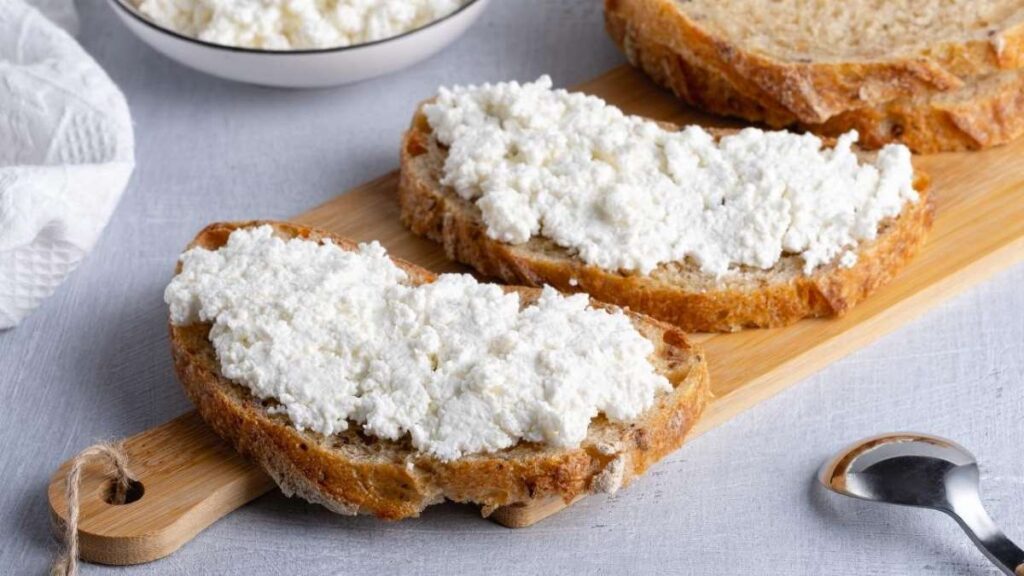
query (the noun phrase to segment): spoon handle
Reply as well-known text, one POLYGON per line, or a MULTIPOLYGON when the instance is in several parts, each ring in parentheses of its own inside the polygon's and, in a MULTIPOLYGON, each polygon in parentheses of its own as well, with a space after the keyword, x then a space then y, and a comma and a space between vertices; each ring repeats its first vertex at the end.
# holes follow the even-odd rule
POLYGON ((1024 576, 1024 552, 1001 532, 989 533, 982 538, 975 534, 973 530, 961 523, 961 525, 977 546, 989 560, 1009 576, 1024 576))
POLYGON ((975 492, 972 496, 960 498, 953 510, 949 511, 953 517, 987 558, 1009 576, 1024 576, 1024 551, 1013 542, 1001 531, 982 506, 980 499, 975 492))

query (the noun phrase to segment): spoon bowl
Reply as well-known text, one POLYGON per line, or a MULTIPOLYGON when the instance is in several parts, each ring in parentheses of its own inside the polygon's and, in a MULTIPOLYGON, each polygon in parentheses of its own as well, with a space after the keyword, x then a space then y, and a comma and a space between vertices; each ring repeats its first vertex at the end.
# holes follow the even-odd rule
POLYGON ((977 484, 977 464, 973 456, 964 448, 948 440, 923 434, 890 434, 865 439, 842 450, 822 467, 818 478, 827 488, 844 495, 866 500, 944 510, 949 508, 947 482, 950 474, 972 476, 977 484))
POLYGON ((844 449, 822 466, 817 477, 825 487, 839 494, 869 501, 939 510, 953 517, 983 553, 1007 575, 1024 576, 1024 552, 1007 538, 985 511, 980 497, 978 465, 974 456, 963 447, 949 440, 930 435, 914 433, 895 433, 867 438, 844 449))

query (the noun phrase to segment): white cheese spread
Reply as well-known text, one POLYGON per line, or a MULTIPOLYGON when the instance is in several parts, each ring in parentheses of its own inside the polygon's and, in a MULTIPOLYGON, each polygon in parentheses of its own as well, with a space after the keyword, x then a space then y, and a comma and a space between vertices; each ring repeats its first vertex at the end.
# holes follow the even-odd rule
POLYGON ((442 182, 479 207, 489 237, 517 245, 535 236, 546 237, 590 264, 608 270, 649 273, 660 264, 690 259, 706 274, 721 276, 741 266, 769 269, 788 253, 802 256, 805 274, 836 260, 842 267, 855 264, 857 244, 875 238, 882 222, 899 214, 906 202, 917 202, 909 149, 900 145, 885 146, 872 161, 860 161, 851 148, 858 138, 855 131, 841 136, 833 148, 825 148, 816 136, 749 128, 717 140, 698 125, 671 132, 649 120, 629 115, 595 97, 553 89, 550 77, 545 76, 533 83, 502 83, 440 90, 436 99, 423 110, 437 140, 448 147, 442 182))
POLYGON ((462 274, 446 274, 429 284, 413 286, 378 243, 363 244, 354 252, 302 239, 281 240, 266 226, 232 232, 226 245, 215 251, 195 247, 181 257, 182 268, 164 292, 172 323, 212 322, 210 336, 224 376, 246 387, 259 399, 273 398, 297 428, 331 435, 357 422, 366 433, 395 441, 408 435, 414 448, 445 460, 476 452, 501 450, 525 439, 558 447, 576 447, 586 436, 590 421, 601 412, 613 421, 632 421, 654 404, 656 394, 670 390, 670 383, 655 371, 648 358, 655 349, 622 312, 592 309, 585 295, 564 296, 546 287, 536 303, 521 308, 519 296, 462 274))
POLYGON ((469 0, 133 0, 139 12, 157 24, 181 34, 216 44, 271 50, 320 49, 360 44, 393 37, 424 26, 454 12, 469 0))

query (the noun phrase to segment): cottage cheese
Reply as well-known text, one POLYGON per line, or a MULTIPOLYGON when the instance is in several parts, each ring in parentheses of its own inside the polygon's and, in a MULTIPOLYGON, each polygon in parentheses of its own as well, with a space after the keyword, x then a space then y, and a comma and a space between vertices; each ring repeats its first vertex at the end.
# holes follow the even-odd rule
POLYGON ((210 336, 225 377, 248 387, 258 399, 274 398, 296 427, 330 436, 356 422, 369 434, 395 441, 408 434, 414 447, 447 461, 470 453, 508 448, 522 439, 562 447, 576 446, 585 438, 590 420, 602 412, 613 421, 631 421, 653 405, 656 394, 670 390, 668 380, 656 373, 648 359, 655 349, 622 312, 591 309, 586 295, 564 296, 546 287, 537 303, 520 309, 519 295, 506 293, 496 285, 479 283, 469 275, 447 274, 430 284, 413 286, 378 243, 364 244, 352 252, 305 240, 280 240, 266 227, 232 232, 227 244, 215 252, 196 247, 182 255, 182 268, 164 292, 175 325, 212 321, 210 336))
POLYGON ((354 45, 392 37, 424 26, 454 12, 469 0, 134 0, 139 11, 157 24, 182 34, 212 43, 242 47, 275 50, 316 49, 354 45))
POLYGON ((577 254, 584 262, 604 269, 649 273, 659 264, 690 259, 709 275, 722 276, 743 266, 769 270, 786 254, 801 255, 805 274, 834 261, 847 267, 856 262, 856 245, 876 237, 881 221, 898 215, 906 202, 917 202, 909 149, 900 145, 885 146, 873 161, 861 162, 851 149, 858 137, 855 131, 841 136, 833 149, 825 149, 817 136, 746 129, 717 141, 698 125, 668 132, 653 121, 627 115, 596 97, 552 89, 551 79, 545 76, 533 83, 504 83, 445 89, 423 110, 438 141, 449 147, 441 181, 480 208, 489 237, 516 245, 540 235, 577 254))

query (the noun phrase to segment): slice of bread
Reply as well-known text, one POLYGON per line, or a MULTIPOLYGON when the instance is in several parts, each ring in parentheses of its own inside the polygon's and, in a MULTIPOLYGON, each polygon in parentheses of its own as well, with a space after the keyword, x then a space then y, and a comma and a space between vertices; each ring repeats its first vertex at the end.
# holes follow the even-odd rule
POLYGON ((920 193, 920 202, 907 205, 899 217, 883 223, 877 238, 858 247, 858 261, 847 269, 835 263, 820 267, 811 275, 804 275, 800 256, 784 256, 772 270, 746 269, 720 280, 699 271, 699 267, 689 262, 664 263, 647 275, 612 272, 588 265, 548 239, 536 236, 517 246, 489 238, 478 206, 460 197, 454 190, 440 184, 447 151, 434 137, 421 105, 402 141, 399 195, 402 222, 415 233, 442 244, 449 258, 472 266, 481 273, 514 284, 537 286, 548 284, 564 292, 582 291, 601 301, 610 302, 679 326, 686 331, 730 332, 747 327, 775 327, 789 324, 803 318, 841 315, 879 287, 889 282, 920 249, 932 222, 933 209, 926 192, 928 179, 917 172, 914 186, 920 193))
POLYGON ((626 21, 636 39, 662 43, 691 62, 698 62, 726 77, 737 90, 770 107, 788 111, 803 123, 819 124, 840 113, 930 91, 945 91, 960 88, 966 81, 996 72, 1024 67, 1024 7, 1016 0, 982 0, 870 2, 865 0, 842 2, 787 0, 768 2, 761 0, 605 0, 606 12, 626 21))
POLYGON ((917 153, 933 153, 951 151, 974 150, 1005 144, 1024 135, 1024 71, 1008 71, 981 78, 959 89, 945 93, 928 93, 875 106, 840 113, 821 125, 800 125, 805 129, 824 135, 836 135, 852 130, 857 130, 865 146, 875 148, 891 143, 903 143, 917 153))
POLYGON ((1024 70, 998 72, 966 83, 959 88, 945 92, 928 90, 913 96, 904 96, 881 104, 844 111, 819 124, 804 124, 790 111, 772 103, 772 96, 755 86, 746 85, 753 93, 744 93, 721 72, 695 57, 690 50, 673 50, 670 38, 656 38, 650 29, 631 23, 620 10, 608 10, 605 15, 608 32, 633 64, 688 104, 713 113, 763 123, 775 128, 798 127, 825 136, 833 136, 855 129, 860 135, 859 144, 865 148, 877 148, 889 143, 902 143, 918 153, 929 153, 984 148, 1006 143, 1024 134, 1024 70))
MULTIPOLYGON (((568 503, 584 493, 616 491, 680 445, 710 398, 709 378, 703 352, 675 327, 632 313, 628 313, 638 331, 653 342, 656 350, 649 361, 673 385, 673 391, 659 395, 655 405, 632 423, 614 423, 600 416, 591 422, 586 439, 579 448, 563 449, 525 442, 498 452, 466 456, 446 462, 415 451, 407 442, 391 442, 362 434, 357 426, 329 437, 292 427, 286 415, 270 413, 275 402, 258 400, 248 389, 225 378, 208 335, 211 325, 169 326, 172 351, 178 377, 204 420, 241 453, 253 459, 272 476, 285 494, 298 496, 342 514, 369 513, 389 520, 417 516, 426 506, 448 500, 482 505, 485 515, 502 506, 557 497, 568 503)), ((191 244, 213 250, 223 246, 234 229, 271 224, 279 236, 320 241, 329 237, 339 249, 352 250, 356 244, 329 233, 283 222, 214 223, 201 231, 191 244)), ((435 277, 431 272, 395 258, 414 283, 432 282, 435 277)), ((540 290, 512 286, 526 304, 537 297, 540 290)))

